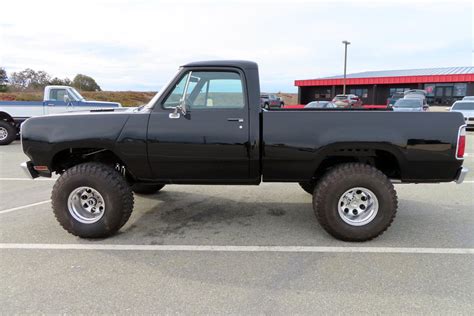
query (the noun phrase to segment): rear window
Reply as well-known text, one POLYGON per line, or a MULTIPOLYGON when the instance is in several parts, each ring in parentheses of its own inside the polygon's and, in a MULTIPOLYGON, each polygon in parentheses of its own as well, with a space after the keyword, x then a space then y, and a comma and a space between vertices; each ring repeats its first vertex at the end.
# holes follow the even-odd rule
POLYGON ((261 98, 269 98, 269 96, 267 95, 260 95, 261 98))
POLYGON ((474 110, 474 102, 464 102, 460 103, 455 103, 452 108, 454 110, 474 110))

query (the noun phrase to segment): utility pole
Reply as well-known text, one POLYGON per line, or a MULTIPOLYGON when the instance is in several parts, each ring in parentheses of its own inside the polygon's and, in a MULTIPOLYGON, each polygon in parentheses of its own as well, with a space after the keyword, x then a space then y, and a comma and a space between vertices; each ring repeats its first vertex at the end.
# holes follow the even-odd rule
POLYGON ((346 92, 346 79, 347 61, 347 46, 351 44, 349 41, 345 40, 341 42, 345 45, 344 68, 344 72, 343 85, 343 93, 345 96, 346 92))

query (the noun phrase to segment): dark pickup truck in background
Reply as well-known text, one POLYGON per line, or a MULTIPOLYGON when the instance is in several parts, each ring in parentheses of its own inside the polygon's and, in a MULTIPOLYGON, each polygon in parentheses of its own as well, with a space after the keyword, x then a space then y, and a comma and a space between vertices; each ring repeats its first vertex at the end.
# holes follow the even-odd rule
POLYGON ((462 167, 466 133, 463 116, 459 113, 410 113, 374 110, 344 109, 262 110, 260 106, 260 89, 257 63, 245 61, 212 61, 190 63, 182 67, 168 86, 164 87, 146 106, 61 114, 28 119, 22 126, 23 150, 31 160, 21 165, 31 177, 43 176, 50 177, 53 172, 61 175, 54 185, 52 196, 53 211, 59 222, 69 232, 80 237, 106 237, 118 231, 127 221, 133 209, 133 193, 149 194, 157 192, 167 184, 238 184, 257 185, 261 182, 296 182, 313 197, 314 211, 323 228, 336 238, 349 241, 369 240, 383 233, 390 225, 396 214, 397 198, 392 182, 425 183, 463 181, 468 169, 462 167))

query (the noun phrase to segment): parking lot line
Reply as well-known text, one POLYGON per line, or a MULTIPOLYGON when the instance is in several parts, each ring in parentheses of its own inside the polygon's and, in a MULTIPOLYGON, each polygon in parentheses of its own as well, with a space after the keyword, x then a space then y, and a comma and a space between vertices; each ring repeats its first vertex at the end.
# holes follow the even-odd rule
POLYGON ((45 204, 50 202, 52 200, 47 200, 43 201, 26 205, 17 207, 4 210, 2 210, 1 209, 0 214, 3 214, 19 210, 35 206, 45 204))
POLYGON ((399 247, 342 247, 306 246, 224 246, 202 245, 154 245, 98 244, 55 244, 33 243, 0 243, 0 249, 46 250, 99 250, 122 251, 162 251, 207 252, 276 252, 299 253, 381 253, 404 254, 445 254, 468 255, 474 255, 474 248, 421 248, 399 247))

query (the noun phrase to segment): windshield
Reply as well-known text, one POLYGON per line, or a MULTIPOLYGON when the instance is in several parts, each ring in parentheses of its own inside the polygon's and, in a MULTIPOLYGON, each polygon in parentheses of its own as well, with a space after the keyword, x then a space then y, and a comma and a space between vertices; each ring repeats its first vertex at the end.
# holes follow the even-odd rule
POLYGON ((455 103, 452 108, 454 110, 474 110, 474 102, 458 102, 460 103, 455 103))
POLYGON ((85 100, 81 95, 76 89, 71 87, 69 91, 73 94, 74 99, 76 99, 76 101, 81 101, 85 100))
POLYGON ((179 69, 174 76, 172 76, 170 80, 165 84, 163 85, 159 91, 144 107, 144 108, 148 109, 152 109, 154 105, 174 79, 178 74, 180 70, 181 69, 179 69))
POLYGON ((419 99, 401 99, 397 101, 396 101, 394 105, 394 107, 407 108, 417 108, 422 106, 421 100, 419 99))

